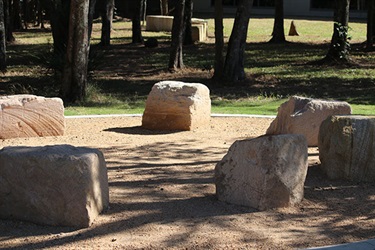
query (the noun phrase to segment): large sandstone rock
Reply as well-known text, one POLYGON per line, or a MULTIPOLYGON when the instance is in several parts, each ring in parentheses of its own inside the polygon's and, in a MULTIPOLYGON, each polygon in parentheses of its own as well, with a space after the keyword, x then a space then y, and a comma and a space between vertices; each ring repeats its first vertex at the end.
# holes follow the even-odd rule
POLYGON ((99 150, 65 145, 36 147, 6 147, 0 150, 0 218, 25 220, 40 224, 79 227, 86 227, 90 226, 99 213, 109 205, 109 195, 107 170, 103 155, 99 150))
POLYGON ((276 119, 272 122, 267 130, 266 134, 301 134, 305 136, 309 146, 318 146, 318 140, 319 128, 322 122, 328 117, 332 115, 346 115, 351 114, 351 107, 347 102, 319 100, 295 96, 293 96, 286 102, 281 105, 278 109, 278 113, 276 119))
POLYGON ((319 136, 319 156, 321 163, 321 167, 330 179, 345 179, 355 181, 375 181, 375 117, 351 116, 333 116, 328 118, 321 124, 319 136))
POLYGON ((303 199, 304 189, 304 184, 307 172, 308 162, 308 149, 306 139, 301 135, 276 135, 274 136, 264 136, 253 139, 237 141, 231 146, 226 156, 216 165, 215 172, 215 176, 216 192, 218 199, 230 203, 248 206, 263 210, 272 208, 289 206, 298 203, 303 199))
POLYGON ((205 85, 197 83, 186 83, 174 81, 162 81, 154 85, 147 99, 145 109, 142 120, 142 126, 145 128, 155 130, 191 130, 209 124, 211 112, 211 103, 209 90, 205 85))
POLYGON ((20 137, 56 136, 63 135, 65 130, 65 122, 63 101, 59 98, 48 98, 31 95, 15 95, 11 96, 4 96, 0 97, 0 139, 4 139, 20 137))
POLYGON ((173 21, 173 16, 153 15, 147 15, 146 18, 146 30, 149 31, 172 31, 173 21))

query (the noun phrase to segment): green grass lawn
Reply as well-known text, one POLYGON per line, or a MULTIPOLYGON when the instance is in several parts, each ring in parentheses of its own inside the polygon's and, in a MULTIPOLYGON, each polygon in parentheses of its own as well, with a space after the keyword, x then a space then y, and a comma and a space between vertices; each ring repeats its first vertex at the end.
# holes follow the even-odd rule
MULTIPOLYGON (((211 113, 216 114, 237 114, 244 115, 248 114, 255 115, 276 115, 278 107, 284 102, 288 99, 269 99, 271 100, 257 101, 246 101, 226 102, 220 103, 213 101, 212 106, 211 113)), ((144 110, 144 105, 135 107, 129 107, 126 105, 112 105, 108 106, 95 107, 81 106, 70 106, 66 107, 65 112, 65 116, 80 115, 95 115, 118 114, 142 114, 144 110)), ((352 108, 353 114, 359 115, 374 116, 375 114, 373 105, 365 105, 351 104, 352 108)))
MULTIPOLYGON (((161 45, 157 49, 149 50, 137 45, 131 45, 131 22, 119 20, 113 23, 112 44, 110 48, 102 49, 95 46, 100 40, 100 25, 97 21, 94 25, 91 50, 89 87, 87 100, 79 105, 66 105, 65 115, 105 114, 130 114, 143 112, 146 98, 153 84, 162 80, 180 80, 188 82, 199 82, 205 84, 211 89, 212 113, 235 114, 248 114, 275 115, 279 105, 293 95, 299 95, 314 98, 331 99, 347 101, 352 105, 354 114, 375 115, 375 52, 365 53, 362 43, 366 40, 366 23, 350 22, 350 34, 352 38, 352 58, 358 62, 360 66, 352 68, 344 68, 308 65, 309 62, 323 58, 327 51, 332 33, 333 23, 329 21, 294 19, 299 36, 287 37, 289 43, 278 45, 265 43, 270 39, 273 26, 273 18, 252 18, 250 22, 246 50, 245 64, 248 80, 234 86, 218 86, 211 82, 212 71, 202 70, 214 63, 214 20, 209 18, 209 37, 206 42, 184 47, 184 62, 188 69, 173 75, 166 70, 169 56, 170 32, 142 32, 145 38, 156 37, 161 45)), ((1 76, 0 94, 16 94, 25 93, 49 96, 57 96, 61 75, 53 66, 55 62, 51 61, 52 38, 50 31, 32 30, 28 32, 15 32, 16 43, 8 45, 8 71, 1 76)), ((224 22, 225 38, 229 38, 234 19, 226 18, 224 22)), ((285 31, 288 32, 291 19, 285 19, 285 31)))

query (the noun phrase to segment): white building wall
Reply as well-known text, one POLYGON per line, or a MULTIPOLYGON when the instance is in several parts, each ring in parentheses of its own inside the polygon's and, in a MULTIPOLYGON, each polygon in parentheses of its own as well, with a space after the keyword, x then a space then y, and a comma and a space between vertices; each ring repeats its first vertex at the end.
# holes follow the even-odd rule
POLYGON ((196 0, 193 2, 194 6, 194 11, 205 13, 207 12, 211 12, 213 10, 211 6, 211 1, 209 0, 196 0))
POLYGON ((310 10, 310 0, 284 0, 284 14, 287 15, 302 16, 307 14, 310 10))
MULTIPOLYGON (((310 8, 310 0, 284 0, 284 14, 287 16, 310 17, 314 17, 318 18, 322 17, 331 18, 333 17, 333 11, 327 10, 315 10, 310 8)), ((213 14, 215 9, 211 5, 211 0, 194 0, 194 11, 200 13, 213 14)), ((259 15, 274 15, 274 8, 252 8, 252 14, 259 15)), ((351 11, 350 16, 356 18, 366 18, 366 11, 351 11)), ((224 13, 231 14, 235 13, 236 9, 235 7, 224 7, 224 13)))

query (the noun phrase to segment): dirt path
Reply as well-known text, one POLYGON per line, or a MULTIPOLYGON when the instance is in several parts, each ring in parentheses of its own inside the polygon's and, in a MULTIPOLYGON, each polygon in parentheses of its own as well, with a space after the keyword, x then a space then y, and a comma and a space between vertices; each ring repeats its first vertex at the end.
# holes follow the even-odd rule
POLYGON ((141 129, 141 117, 116 117, 111 118, 67 119, 66 135, 61 137, 33 138, 23 138, 7 140, 0 140, 0 148, 12 145, 26 145, 30 146, 58 144, 68 144, 98 148, 103 151, 107 162, 110 190, 110 209, 99 217, 90 228, 77 230, 70 228, 41 226, 19 221, 0 220, 0 249, 7 249, 194 249, 293 249, 356 241, 375 237, 375 185, 328 181, 320 173, 316 165, 317 161, 316 150, 311 149, 310 166, 305 188, 305 200, 296 207, 260 212, 250 208, 219 202, 214 195, 213 172, 215 165, 225 154, 232 143, 236 140, 263 135, 272 119, 246 118, 212 118, 210 128, 193 131, 162 133, 141 129))

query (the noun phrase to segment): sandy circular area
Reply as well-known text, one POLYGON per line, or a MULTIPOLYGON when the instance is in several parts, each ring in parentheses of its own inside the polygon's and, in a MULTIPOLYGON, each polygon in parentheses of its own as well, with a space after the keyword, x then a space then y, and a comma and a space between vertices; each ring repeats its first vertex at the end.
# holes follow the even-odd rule
POLYGON ((216 199, 213 178, 214 166, 220 161, 234 141, 259 136, 265 133, 272 119, 268 118, 224 117, 213 117, 209 127, 192 131, 178 132, 151 131, 141 128, 141 117, 107 117, 97 118, 66 119, 66 135, 59 137, 31 138, 23 138, 0 140, 0 147, 21 145, 30 146, 65 144, 98 148, 104 153, 108 169, 110 192, 110 209, 98 217, 90 228, 76 230, 72 228, 36 225, 32 223, 9 220, 0 220, 0 248, 5 249, 210 249, 293 249, 351 242, 375 237, 375 189, 374 184, 359 184, 340 181, 329 181, 319 171, 316 149, 310 149, 310 165, 305 187, 305 198, 301 204, 294 207, 270 210, 261 212, 251 208, 221 202, 216 199))

